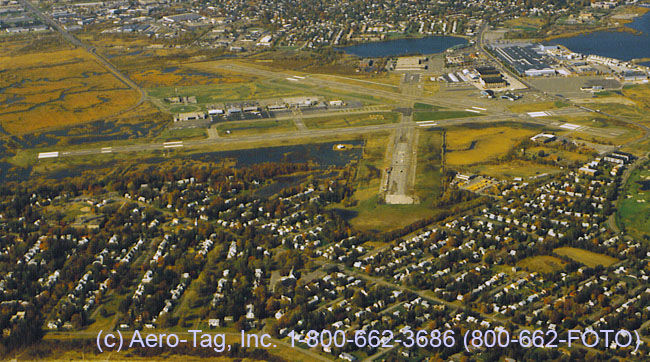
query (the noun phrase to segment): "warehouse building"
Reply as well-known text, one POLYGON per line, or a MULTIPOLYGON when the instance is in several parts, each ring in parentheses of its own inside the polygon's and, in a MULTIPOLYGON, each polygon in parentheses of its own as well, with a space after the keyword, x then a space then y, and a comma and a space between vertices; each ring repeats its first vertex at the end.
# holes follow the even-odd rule
POLYGON ((535 46, 532 44, 528 43, 526 44, 514 44, 492 45, 490 46, 499 59, 511 67, 519 76, 548 76, 556 74, 555 70, 549 64, 550 61, 544 51, 544 47, 540 45, 535 46))
POLYGON ((628 82, 639 81, 647 80, 649 75, 645 72, 636 70, 628 70, 623 72, 620 75, 621 80, 628 82))
POLYGON ((483 87, 488 88, 503 88, 507 86, 507 82, 502 77, 498 76, 491 76, 489 77, 481 77, 480 79, 480 83, 483 87))
POLYGON ((207 115, 203 112, 189 112, 187 113, 181 113, 177 114, 174 118, 174 122, 185 121, 198 120, 205 119, 207 115))
POLYGON ((483 67, 479 67, 475 68, 476 72, 482 77, 496 76, 500 76, 500 73, 496 68, 492 67, 487 66, 483 67))
POLYGON ((164 22, 174 23, 187 22, 195 22, 202 19, 202 16, 198 14, 194 13, 184 13, 186 14, 181 14, 165 16, 162 18, 164 22))

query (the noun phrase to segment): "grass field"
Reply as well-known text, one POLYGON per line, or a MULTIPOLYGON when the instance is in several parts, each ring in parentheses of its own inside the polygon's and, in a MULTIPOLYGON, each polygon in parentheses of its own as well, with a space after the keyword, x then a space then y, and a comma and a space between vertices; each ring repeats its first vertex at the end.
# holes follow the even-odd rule
POLYGON ((383 76, 378 76, 374 78, 366 77, 360 78, 346 77, 322 74, 312 75, 315 78, 334 81, 348 84, 361 86, 373 89, 384 91, 399 92, 399 77, 397 74, 389 73, 383 76))
POLYGON ((418 142, 417 161, 415 187, 415 193, 421 204, 426 205, 430 204, 440 197, 442 190, 441 151, 442 141, 442 135, 440 131, 423 130, 419 132, 418 142))
POLYGON ((628 144, 621 148, 621 151, 628 152, 633 154, 638 157, 640 157, 647 154, 650 149, 650 139, 645 139, 647 140, 639 142, 632 144, 628 144))
POLYGON ((340 115, 315 118, 308 118, 304 119, 305 125, 309 128, 321 129, 347 127, 354 127, 372 125, 391 123, 396 123, 399 118, 399 113, 393 112, 378 112, 376 113, 362 114, 340 115))
POLYGON ((536 131, 527 129, 508 127, 490 127, 492 128, 464 129, 452 129, 447 132, 446 141, 446 163, 451 166, 458 166, 469 165, 490 160, 507 153, 522 139, 534 135, 536 131))
POLYGON ((536 29, 540 27, 540 26, 544 24, 544 19, 540 17, 534 16, 528 17, 520 17, 513 19, 506 20, 504 23, 507 26, 515 28, 525 27, 526 28, 532 28, 536 29))
POLYGON ((297 130, 293 122, 289 120, 284 120, 280 121, 274 120, 269 120, 267 121, 241 122, 232 122, 220 124, 217 126, 217 130, 220 136, 227 137, 232 136, 255 135, 276 132, 285 132, 295 130, 297 130), (230 134, 226 133, 229 129, 230 134))
POLYGON ((205 105, 217 103, 247 100, 275 98, 304 95, 304 93, 298 90, 290 89, 268 82, 250 82, 246 83, 242 83, 203 85, 176 87, 172 86, 151 88, 146 91, 151 97, 159 99, 162 104, 164 104, 164 98, 178 96, 196 96, 198 104, 204 108, 205 105))
POLYGON ((541 151, 549 155, 548 157, 556 158, 560 161, 578 161, 583 162, 591 159, 593 157, 589 154, 584 154, 560 149, 551 147, 538 146, 538 147, 529 148, 526 151, 527 154, 537 154, 541 151))
POLYGON ((416 110, 435 111, 437 111, 444 108, 443 107, 432 105, 424 103, 416 102, 415 104, 414 102, 413 109, 416 110))
POLYGON ((150 69, 133 71, 128 75, 137 83, 143 87, 150 88, 168 86, 185 86, 200 85, 223 84, 229 84, 249 82, 254 80, 254 78, 240 74, 225 71, 213 72, 206 71, 188 66, 180 66, 176 67, 171 67, 163 69, 150 69))
POLYGON ((206 129, 202 128, 184 128, 182 129, 167 129, 161 132, 155 139, 156 141, 163 142, 177 140, 187 139, 206 138, 206 129))
POLYGON ((341 216, 345 218, 355 229, 365 231, 387 231, 403 227, 417 221, 434 215, 435 211, 423 205, 392 205, 380 204, 378 195, 379 185, 379 181, 371 182, 368 186, 358 189, 353 196, 359 201, 357 205, 347 208, 343 208, 341 204, 331 205, 329 208, 337 210, 341 216))
POLYGON ((582 249, 570 247, 562 247, 554 249, 555 253, 562 256, 566 256, 577 262, 581 263, 589 267, 594 267, 600 265, 607 267, 617 262, 618 260, 612 257, 602 254, 592 252, 582 249))
POLYGON ((542 174, 551 174, 560 172, 560 169, 549 165, 541 165, 533 162, 517 161, 513 161, 495 164, 486 164, 474 165, 468 168, 472 172, 489 176, 499 179, 509 179, 517 177, 525 178, 542 174))
POLYGON ((546 273, 555 272, 559 271, 564 270, 566 263, 560 259, 556 257, 550 256, 534 256, 518 261, 516 265, 530 272, 546 273))
POLYGON ((636 103, 640 106, 646 109, 650 108, 650 85, 630 85, 623 87, 622 92, 624 96, 630 99, 636 103))
POLYGON ((539 111, 543 111, 561 108, 569 106, 570 104, 559 101, 554 102, 529 103, 517 103, 508 107, 509 110, 516 113, 532 112, 539 111))
POLYGON ((440 91, 440 84, 437 82, 426 80, 422 83, 422 87, 423 95, 426 96, 432 96, 436 94, 440 91))
POLYGON ((447 119, 460 118, 475 116, 478 115, 472 112, 460 111, 423 111, 419 112, 413 112, 413 120, 417 122, 420 121, 431 121, 447 119))
POLYGON ((647 111, 643 109, 643 107, 639 106, 617 103, 599 103, 593 107, 599 109, 604 113, 613 114, 642 122, 647 120, 647 111))
POLYGON ((625 231, 637 236, 645 235, 650 236, 650 171, 647 166, 633 171, 625 186, 625 190, 623 197, 618 206, 617 215, 617 223, 621 226, 623 226, 625 231))
POLYGON ((0 56, 0 89, 4 89, 0 94, 0 124, 5 131, 12 134, 29 132, 44 128, 72 125, 110 116, 135 104, 139 97, 137 91, 129 89, 84 51, 79 49, 67 49, 54 51, 5 56, 0 56))

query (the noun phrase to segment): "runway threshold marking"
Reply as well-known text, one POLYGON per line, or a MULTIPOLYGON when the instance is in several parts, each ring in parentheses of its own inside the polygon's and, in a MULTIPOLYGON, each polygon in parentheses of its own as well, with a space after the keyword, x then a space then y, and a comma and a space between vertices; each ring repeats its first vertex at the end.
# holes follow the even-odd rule
POLYGON ((528 112, 527 114, 531 117, 543 117, 551 115, 547 112, 545 111, 539 111, 537 112, 528 112))
POLYGON ((171 142, 167 142, 163 143, 163 148, 172 148, 183 147, 183 145, 182 141, 175 141, 171 142))
POLYGON ((434 121, 422 121, 418 122, 415 123, 417 123, 419 127, 428 127, 437 125, 438 124, 434 121))
POLYGON ((572 130, 576 130, 582 127, 582 126, 574 124, 569 123, 565 123, 561 125, 558 127, 572 130))
POLYGON ((54 158, 59 157, 59 152, 43 152, 38 154, 38 158, 40 159, 45 158, 54 158))

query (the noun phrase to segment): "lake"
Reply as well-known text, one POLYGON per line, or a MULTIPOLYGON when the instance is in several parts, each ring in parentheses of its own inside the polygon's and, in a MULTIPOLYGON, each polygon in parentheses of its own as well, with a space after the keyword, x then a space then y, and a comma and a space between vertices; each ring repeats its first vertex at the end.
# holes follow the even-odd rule
POLYGON ((337 48, 335 49, 364 58, 367 57, 384 57, 405 55, 412 54, 428 54, 439 53, 454 46, 467 44, 469 42, 465 38, 450 36, 430 36, 421 38, 407 38, 378 42, 372 42, 337 48))
POLYGON ((593 54, 627 61, 633 59, 646 58, 650 58, 650 11, 642 16, 637 18, 627 26, 631 28, 643 32, 639 35, 625 32, 609 31, 602 31, 565 38, 560 38, 552 40, 547 44, 556 45, 562 45, 575 52, 586 54, 593 54))

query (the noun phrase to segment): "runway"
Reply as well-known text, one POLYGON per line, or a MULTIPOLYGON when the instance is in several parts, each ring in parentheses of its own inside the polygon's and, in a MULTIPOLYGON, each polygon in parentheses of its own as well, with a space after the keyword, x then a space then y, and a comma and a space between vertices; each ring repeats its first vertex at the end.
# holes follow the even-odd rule
MULTIPOLYGON (((295 131, 236 137, 222 137, 172 142, 154 143, 135 143, 130 145, 83 149, 63 149, 40 153, 37 157, 41 159, 47 158, 72 157, 103 154, 108 153, 145 152, 226 144, 246 143, 264 141, 278 141, 296 139, 316 139, 320 138, 347 135, 358 135, 403 129, 410 129, 423 126, 434 127, 446 127, 472 123, 488 123, 517 122, 544 125, 560 130, 563 123, 541 117, 536 118, 523 114, 512 114, 509 118, 498 114, 472 117, 448 119, 435 121, 435 124, 427 122, 422 123, 412 122, 395 123, 355 127, 324 129, 307 129, 295 131)), ((590 127, 583 126, 579 131, 588 133, 592 131, 590 127)), ((601 135, 602 130, 592 129, 594 133, 601 135)))

